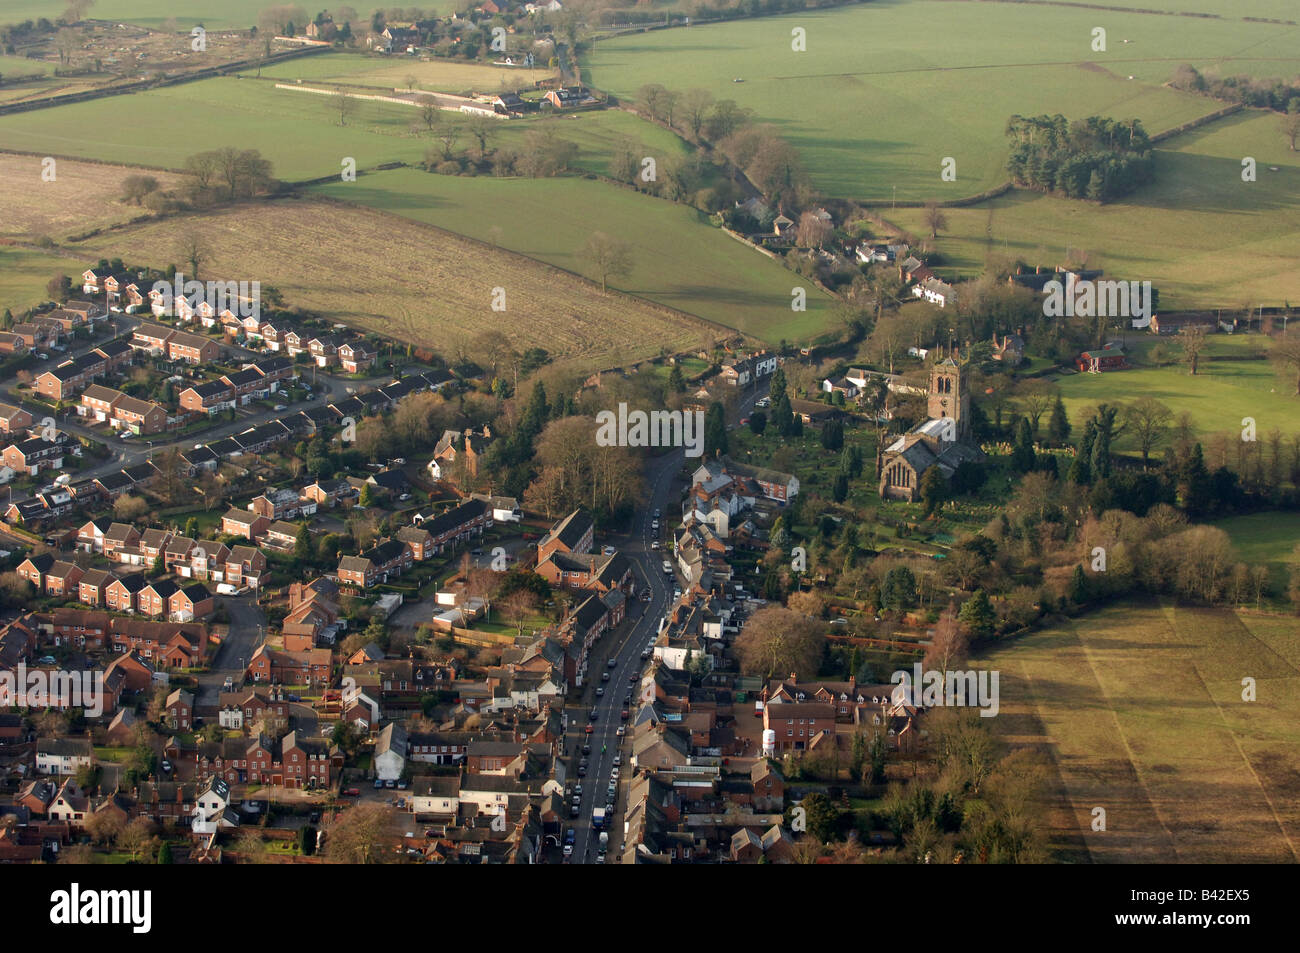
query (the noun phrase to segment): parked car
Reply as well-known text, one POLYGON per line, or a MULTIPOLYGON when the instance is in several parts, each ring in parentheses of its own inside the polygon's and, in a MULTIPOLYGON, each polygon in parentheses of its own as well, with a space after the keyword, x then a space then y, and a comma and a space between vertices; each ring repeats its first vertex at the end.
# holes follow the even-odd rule
POLYGON ((608 670, 603 673, 601 678, 604 683, 610 680, 610 674, 608 670))
POLYGON ((604 686, 597 686, 596 693, 597 697, 603 697, 605 691, 604 686))
POLYGON ((616 547, 609 545, 604 546, 602 551, 604 555, 609 556, 615 555, 617 551, 616 547))
POLYGON ((608 667, 611 669, 617 666, 617 660, 614 658, 610 658, 607 663, 608 667))
POLYGON ((277 404, 273 409, 277 412, 281 412, 288 409, 287 405, 281 404, 277 404))
POLYGON ((376 789, 383 789, 384 785, 383 779, 379 778, 375 778, 372 786, 376 789))
POLYGON ((624 737, 626 734, 626 730, 625 726, 620 725, 616 730, 616 737, 624 737))
POLYGON ((351 787, 342 790, 342 795, 347 796, 354 797, 359 796, 359 789, 355 787, 351 787))

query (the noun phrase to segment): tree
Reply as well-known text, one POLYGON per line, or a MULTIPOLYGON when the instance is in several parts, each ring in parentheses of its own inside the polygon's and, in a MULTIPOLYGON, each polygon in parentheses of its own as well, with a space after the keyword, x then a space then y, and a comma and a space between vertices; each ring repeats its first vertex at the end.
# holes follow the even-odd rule
POLYGON ((612 237, 598 230, 590 236, 583 250, 584 256, 599 276, 603 296, 607 291, 607 279, 624 277, 631 272, 633 262, 631 246, 626 242, 612 237))
POLYGON ((358 102, 341 88, 337 88, 334 95, 334 106, 337 111, 340 125, 346 126, 347 120, 355 115, 357 111, 358 102))
POLYGON ((1174 415, 1171 409, 1155 398, 1148 396, 1144 396, 1130 404, 1124 409, 1125 428, 1134 435, 1141 450, 1144 468, 1149 464, 1150 453, 1153 448, 1167 434, 1174 415))
POLYGON ((180 236, 178 249, 179 255, 189 266, 189 273, 191 278, 198 278, 201 265, 208 260, 207 243, 196 229, 189 229, 180 236))
POLYGON ((199 532, 199 525, 196 517, 191 517, 186 520, 183 532, 185 537, 192 539, 197 539, 199 532))
POLYGON ((712 457, 724 455, 728 452, 728 436, 724 409, 721 403, 715 401, 710 406, 706 416, 704 428, 704 441, 705 453, 712 457))
POLYGON ((345 812, 328 830, 325 854, 328 860, 335 863, 354 864, 369 864, 386 862, 392 854, 384 843, 394 823, 395 811, 388 804, 364 803, 354 806, 345 812))
POLYGON ((759 676, 765 679, 796 673, 810 678, 818 671, 825 638, 822 623, 783 607, 769 606, 758 610, 751 617, 735 642, 735 646, 742 670, 746 675, 759 676))
POLYGON ((713 104, 713 95, 706 90, 698 88, 688 90, 682 95, 680 102, 683 122, 693 138, 698 140, 708 114, 713 104))
POLYGON ((767 423, 767 416, 765 412, 761 410, 756 410, 751 413, 749 425, 751 432, 758 436, 762 436, 766 429, 767 423))
POLYGON ((144 175, 129 175, 122 182, 123 201, 139 206, 145 197, 158 189, 159 185, 158 180, 152 176, 144 175))
POLYGON ((1010 461, 1011 466, 1014 471, 1021 474, 1033 471, 1035 467, 1035 452, 1031 426, 1028 418, 1021 417, 1017 426, 1010 461))
POLYGON ((148 503, 143 497, 125 493, 114 502, 113 509, 115 517, 122 522, 130 522, 140 518, 150 511, 150 507, 148 503))
POLYGON ((70 65, 73 53, 81 47, 81 35, 73 29, 65 27, 59 30, 56 36, 54 44, 59 56, 60 64, 64 66, 70 65))
POLYGON ((1294 97, 1288 101, 1285 113, 1282 118, 1283 130, 1287 138, 1291 152, 1297 150, 1297 140, 1300 136, 1300 98, 1294 97))
POLYGON ((310 560, 312 551, 312 543, 308 525, 304 524, 300 528, 295 540, 294 553, 295 560, 301 563, 305 563, 310 560))
POLYGON ((1183 329, 1179 335, 1182 345, 1184 362, 1188 366, 1190 375, 1194 376, 1197 374, 1200 358, 1206 343, 1206 334, 1204 328, 1199 326, 1190 326, 1183 329))
POLYGON ((171 865, 173 862, 172 848, 170 842, 164 840, 160 845, 157 856, 157 863, 160 865, 171 865))
POLYGON ((419 98, 421 120, 428 132, 432 134, 439 124, 441 119, 441 112, 434 97, 430 96, 423 96, 419 98))
POLYGON ((895 566, 886 574, 882 589, 882 603, 885 608, 897 610, 911 609, 916 603, 916 578, 907 566, 895 566))
POLYGON ((796 806, 802 809, 807 826, 808 833, 822 843, 829 841, 834 835, 838 824, 840 812, 826 795, 819 792, 812 792, 804 797, 796 806))
POLYGON ((944 211, 934 202, 930 202, 925 206, 924 219, 925 226, 930 230, 932 240, 937 238, 939 232, 948 230, 948 223, 944 211))
POLYGON ((833 228, 830 222, 820 217, 813 212, 805 212, 801 214, 796 232, 796 244, 803 248, 821 248, 832 238, 833 228))
POLYGON ((374 495, 371 484, 367 483, 361 489, 358 504, 363 507, 370 507, 374 505, 374 495))
POLYGON ((1063 400, 1058 393, 1051 415, 1048 428, 1048 433, 1051 440, 1058 445, 1065 443, 1069 438, 1071 427, 1063 400))
POLYGON ((947 482, 938 466, 930 466, 923 474, 919 490, 921 499, 924 504, 924 515, 928 517, 934 514, 947 496, 948 488, 947 482))
POLYGON ((1272 343, 1269 355, 1280 373, 1285 375, 1294 383, 1293 396, 1300 396, 1300 326, 1288 328, 1285 333, 1275 338, 1272 343))
POLYGON ((987 637, 993 633, 996 617, 987 594, 984 589, 978 589, 962 606, 958 616, 959 621, 964 625, 971 636, 978 639, 987 637))

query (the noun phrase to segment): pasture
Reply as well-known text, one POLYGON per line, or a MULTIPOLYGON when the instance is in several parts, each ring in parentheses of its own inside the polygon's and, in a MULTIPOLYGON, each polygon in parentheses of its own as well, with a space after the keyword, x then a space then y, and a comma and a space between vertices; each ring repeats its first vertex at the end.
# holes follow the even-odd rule
POLYGON ((78 244, 82 264, 71 261, 66 269, 71 274, 102 257, 120 256, 124 261, 164 266, 181 258, 180 240, 191 229, 199 229, 210 256, 200 275, 256 281, 279 288, 289 304, 318 311, 329 319, 372 330, 406 342, 442 350, 486 332, 506 333, 516 350, 542 346, 558 360, 593 370, 699 344, 707 329, 701 321, 613 293, 603 298, 589 283, 525 257, 479 245, 460 236, 364 208, 342 208, 332 203, 306 200, 256 204, 134 226, 78 244), (506 311, 492 310, 493 288, 506 288, 506 311))
POLYGON ((1023 637, 985 653, 976 663, 1000 671, 1001 707, 991 726, 1009 746, 1040 750, 1055 768, 1055 789, 1049 813, 1049 842, 1058 860, 1104 863, 1192 863, 1295 862, 1300 859, 1300 779, 1292 753, 1300 739, 1300 692, 1295 619, 1145 601, 1097 612, 1023 637), (1244 702, 1242 679, 1255 679, 1257 700, 1244 702), (1105 809, 1105 830, 1093 830, 1096 808, 1105 809))
MULTIPOLYGON (((1077 435, 1081 432, 1087 411, 1099 403, 1129 403, 1143 396, 1160 400, 1178 416, 1186 411, 1202 436, 1218 432, 1240 432, 1244 416, 1254 417, 1260 439, 1275 428, 1285 434, 1300 433, 1300 402, 1280 380, 1271 362, 1254 358, 1267 344, 1260 335, 1210 335, 1197 375, 1193 378, 1182 363, 1157 366, 1141 363, 1144 350, 1156 344, 1151 334, 1129 331, 1126 336, 1130 344, 1137 341, 1135 368, 1096 374, 1079 373, 1054 377, 1077 435)), ((1137 447, 1130 435, 1121 435, 1113 445, 1117 452, 1137 453, 1137 447)), ((1172 355, 1178 353, 1176 339, 1165 339, 1172 355)), ((1164 446, 1159 444, 1153 454, 1158 457, 1164 446)))
MULTIPOLYGON (((226 141, 237 141, 244 147, 258 149, 273 162, 277 177, 293 182, 339 173, 343 157, 354 157, 360 169, 396 161, 416 164, 435 143, 428 131, 419 129, 419 109, 393 103, 356 101, 356 112, 341 125, 336 97, 276 88, 271 79, 224 77, 132 94, 133 106, 149 115, 167 135, 142 139, 130 125, 117 122, 95 101, 0 117, 0 147, 49 155, 66 155, 167 169, 181 169, 187 156, 226 141)), ((502 121, 493 126, 493 143, 519 149, 529 131, 551 122, 559 135, 579 145, 578 170, 604 173, 617 141, 626 136, 641 141, 653 155, 681 155, 686 148, 678 137, 625 111, 607 110, 546 119, 502 121)), ((442 113, 444 123, 465 123, 455 113, 442 113)), ((462 134, 458 148, 466 147, 470 136, 462 134)))
MULTIPOLYGON (((272 5, 260 0, 192 0, 183 4, 162 0, 99 0, 85 13, 88 19, 124 22, 159 29, 173 19, 179 28, 188 29, 198 23, 210 29, 247 29, 257 24, 260 12, 272 5)), ((53 20, 63 14, 67 8, 66 0, 0 0, 0 23, 11 23, 43 17, 53 20)), ((450 12, 454 5, 446 0, 434 0, 424 8, 450 12)), ((306 19, 315 15, 316 9, 306 11, 304 22, 297 25, 300 30, 305 26, 306 19)))
MULTIPOLYGON (((1276 116, 1253 110, 1230 116, 1161 143, 1155 183, 1122 200, 1104 205, 1045 196, 1034 192, 1016 191, 974 206, 944 210, 948 226, 931 245, 944 257, 937 271, 947 277, 972 277, 983 270, 987 262, 1020 260, 1029 264, 1058 265, 1066 258, 1066 249, 1086 254, 1089 267, 1102 268, 1108 277, 1130 280, 1151 280, 1160 290, 1160 308, 1213 307, 1240 308, 1249 304, 1279 305, 1300 299, 1300 270, 1295 267, 1296 248, 1300 247, 1300 157, 1288 149, 1276 116), (1256 182, 1242 181, 1242 156, 1256 159, 1256 182)), ((914 233, 926 235, 922 210, 883 210, 884 217, 914 233)))
POLYGON ((531 70, 517 67, 499 67, 457 59, 434 58, 424 61, 409 56, 386 56, 340 53, 275 64, 263 70, 262 76, 290 82, 300 79, 307 83, 329 81, 405 90, 410 77, 416 78, 416 89, 456 94, 495 93, 503 89, 513 91, 554 75, 543 63, 531 70))
POLYGON ((946 200, 979 193, 1006 180, 1004 126, 1010 114, 1063 113, 1073 118, 1092 114, 1141 119, 1149 132, 1158 132, 1214 110, 1219 103, 1161 87, 1180 63, 1273 76, 1291 76, 1300 68, 1293 28, 1244 22, 1077 9, 1056 5, 916 1, 873 4, 623 36, 600 41, 584 63, 586 78, 598 87, 632 100, 641 85, 656 81, 678 91, 699 87, 753 109, 757 118, 773 123, 802 154, 816 188, 832 198, 946 200), (1107 52, 1091 51, 1091 30, 1102 21, 1108 31, 1107 52), (940 181, 942 157, 956 159, 957 181, 940 181), (806 29, 806 52, 793 52, 791 30, 806 29), (942 24, 942 29, 918 29, 918 23, 942 24))
POLYGON ((79 275, 91 262, 85 262, 78 256, 21 245, 11 245, 0 242, 0 312, 7 308, 17 315, 22 311, 47 300, 46 285, 56 274, 79 275))
POLYGON ((768 343, 810 339, 834 325, 830 298, 805 280, 711 226, 695 210, 607 184, 577 178, 519 179, 446 177, 409 169, 365 175, 352 183, 337 182, 315 187, 332 197, 388 211, 482 240, 552 265, 599 280, 581 251, 592 233, 600 230, 632 245, 633 266, 629 276, 610 279, 618 290, 742 331, 768 343), (797 285, 807 286, 807 311, 791 311, 791 288, 797 285))
MULTIPOLYGON (((41 159, 33 156, 19 156, 0 153, 0 180, 26 186, 13 189, 6 197, 3 218, 0 222, 0 237, 33 241, 45 235, 59 242, 70 236, 149 214, 147 208, 121 201, 123 179, 139 171, 128 167, 94 164, 65 159, 56 161, 54 181, 43 181, 41 159)), ((154 176, 163 190, 174 187, 180 177, 157 172, 154 176)))

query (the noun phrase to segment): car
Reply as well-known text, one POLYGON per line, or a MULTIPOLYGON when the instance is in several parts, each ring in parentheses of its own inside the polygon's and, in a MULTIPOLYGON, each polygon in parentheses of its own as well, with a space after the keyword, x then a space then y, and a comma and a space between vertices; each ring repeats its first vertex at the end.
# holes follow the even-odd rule
POLYGON ((651 648, 645 648, 641 653, 640 658, 643 660, 648 660, 653 653, 651 648))
POLYGON ((273 407, 274 411, 279 412, 285 411, 288 409, 287 405, 282 404, 278 404, 273 407))
POLYGON ((610 674, 608 670, 604 672, 603 671, 601 679, 604 683, 610 680, 610 674))
POLYGON ((585 734, 591 735, 594 731, 593 726, 589 725, 584 728, 585 734))
POLYGON ((563 846, 563 856, 568 857, 572 855, 575 846, 571 843, 565 843, 563 846))
POLYGON ((566 843, 574 843, 576 840, 576 828, 570 828, 566 831, 564 839, 566 843))
POLYGON ((605 692, 604 686, 598 686, 596 690, 596 697, 603 697, 605 692))
POLYGON ((770 404, 770 397, 764 397, 755 402, 755 407, 760 408, 767 408, 770 404))
POLYGON ((584 755, 589 755, 591 752, 591 746, 588 742, 583 745, 582 751, 584 755))
POLYGON ((589 768, 584 764, 580 764, 577 769, 577 773, 578 777, 585 777, 589 768))
POLYGON ((620 772, 620 768, 618 766, 614 766, 611 770, 611 785, 618 780, 620 772))
POLYGON ((223 691, 228 692, 233 691, 234 685, 234 681, 233 676, 226 676, 223 683, 223 691))
POLYGON ((399 496, 399 501, 405 502, 411 499, 411 493, 404 493, 399 496))
POLYGON ((673 570, 671 562, 666 559, 662 561, 662 568, 663 572, 667 575, 671 575, 673 570))
POLYGON ((386 788, 396 788, 396 783, 395 779, 389 779, 384 782, 386 788))
POLYGON ((135 437, 135 434, 129 431, 128 431, 121 434, 120 439, 124 441, 132 439, 135 437))
POLYGON ((652 530, 659 530, 659 519, 653 519, 651 525, 652 530))
POLYGON ((616 731, 616 737, 624 737, 626 734, 626 730, 625 726, 619 725, 616 731))
POLYGON ((632 693, 629 692, 625 697, 623 704, 626 706, 630 706, 632 702, 632 693))
POLYGON ((570 810, 570 814, 571 818, 575 818, 579 817, 580 813, 580 807, 576 804, 572 804, 570 810))
POLYGON ((651 547, 652 551, 658 551, 660 548, 660 542, 657 538, 651 542, 651 547))
POLYGON ((572 795, 574 799, 580 799, 583 792, 583 787, 581 783, 578 783, 574 786, 572 795))
POLYGON ((51 358, 47 353, 41 352, 36 352, 39 359, 47 361, 51 358))
POLYGON ((590 720, 593 722, 597 721, 599 717, 599 713, 597 709, 592 708, 589 714, 590 720))
POLYGON ((622 761, 621 752, 616 752, 613 761, 613 765, 617 766, 621 765, 622 761))
POLYGON ((407 790, 410 786, 410 781, 404 778, 398 780, 397 784, 397 788, 401 790, 407 790))
POLYGON ((655 508, 653 512, 653 518, 657 519, 661 517, 661 512, 659 508, 655 508))
POLYGON ((608 668, 613 669, 617 664, 617 660, 614 658, 610 658, 607 663, 608 668))
POLYGON ((383 789, 384 785, 383 779, 379 778, 375 778, 372 786, 376 789, 383 789))
POLYGON ((673 593, 673 599, 678 599, 682 596, 682 591, 679 586, 674 586, 673 593))
POLYGON ((354 797, 359 796, 359 789, 355 787, 351 787, 342 790, 342 795, 347 796, 354 797))
POLYGON ((172 772, 173 766, 169 760, 163 759, 160 763, 161 768, 163 772, 168 773, 172 772))
POLYGON ((628 708, 623 708, 620 714, 620 718, 623 720, 627 720, 630 716, 630 712, 628 708))
POLYGON ((617 548, 611 545, 607 545, 603 547, 602 551, 604 555, 609 556, 615 555, 617 552, 617 548))
POLYGON ((38 659, 38 664, 45 665, 52 665, 56 664, 56 658, 50 655, 46 655, 38 659))
POLYGON ((482 549, 475 549, 471 551, 471 555, 476 557, 482 556, 483 552, 482 549))
POLYGON ((635 684, 639 679, 638 673, 634 672, 629 675, 628 680, 630 684, 635 684))
POLYGON ((404 466, 407 462, 406 458, 402 457, 391 459, 390 464, 393 465, 400 466, 404 466))

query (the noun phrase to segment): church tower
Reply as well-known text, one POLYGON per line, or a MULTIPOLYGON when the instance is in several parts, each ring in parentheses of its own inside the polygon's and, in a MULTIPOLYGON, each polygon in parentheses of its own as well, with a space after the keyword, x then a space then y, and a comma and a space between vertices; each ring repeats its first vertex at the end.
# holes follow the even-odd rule
POLYGON ((950 418, 955 422, 957 439, 963 439, 968 435, 970 423, 970 399, 966 381, 962 369, 953 358, 950 356, 932 366, 929 377, 927 413, 930 419, 950 418))

